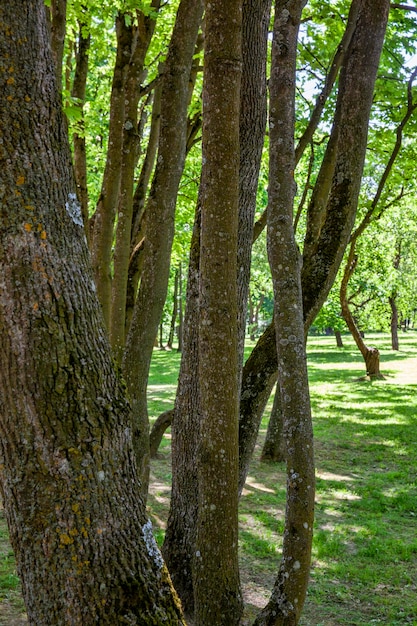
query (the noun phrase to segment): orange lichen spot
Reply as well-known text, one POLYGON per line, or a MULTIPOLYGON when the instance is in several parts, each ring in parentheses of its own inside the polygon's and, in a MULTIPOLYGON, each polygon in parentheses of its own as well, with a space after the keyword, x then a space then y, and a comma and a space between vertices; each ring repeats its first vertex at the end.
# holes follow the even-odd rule
POLYGON ((91 525, 91 521, 89 517, 85 517, 85 522, 87 525, 91 525))
POLYGON ((98 535, 104 534, 103 533, 103 529, 101 528, 97 528, 97 531, 96 531, 98 535))
POLYGON ((34 210, 34 206, 32 205, 25 205, 25 207, 24 208, 29 211, 33 211, 34 210))
POLYGON ((20 175, 17 180, 16 183, 17 186, 20 186, 24 184, 25 182, 25 177, 22 175, 20 175))
POLYGON ((36 301, 33 305, 33 309, 34 311, 38 311, 39 307, 39 303, 37 302, 36 301))
POLYGON ((60 533, 60 543, 63 545, 69 545, 73 543, 74 541, 74 539, 67 534, 66 533, 62 533, 61 535, 60 533))
POLYGON ((30 102, 31 100, 30 96, 26 95, 24 99, 25 99, 26 102, 30 102))
POLYGON ((27 232, 31 232, 32 230, 32 224, 28 223, 25 223, 24 226, 25 231, 27 232))
POLYGON ((71 558, 72 561, 75 562, 79 559, 78 558, 77 555, 73 555, 71 558))
POLYGON ((72 537, 74 537, 78 535, 78 530, 74 528, 73 528, 69 530, 69 535, 72 537))
POLYGON ((12 76, 8 78, 7 83, 9 85, 13 85, 15 82, 14 76, 13 78, 12 76))
POLYGON ((84 538, 87 538, 88 537, 88 533, 85 527, 83 526, 81 529, 81 533, 84 538))
POLYGON ((13 102, 13 96, 9 95, 8 97, 7 95, 7 101, 11 102, 12 100, 13 102))
POLYGON ((71 508, 74 513, 79 514, 80 512, 80 505, 78 503, 74 503, 71 508))
POLYGON ((13 66, 10 66, 8 70, 9 73, 14 73, 14 71, 15 71, 13 66))

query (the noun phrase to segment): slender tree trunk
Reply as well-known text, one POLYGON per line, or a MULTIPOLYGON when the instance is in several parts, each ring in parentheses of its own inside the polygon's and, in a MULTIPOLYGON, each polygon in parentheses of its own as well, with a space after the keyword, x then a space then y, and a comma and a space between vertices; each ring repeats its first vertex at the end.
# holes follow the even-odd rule
POLYGON ((177 320, 178 314, 178 303, 179 283, 180 277, 179 270, 179 266, 175 270, 174 283, 173 302, 171 318, 169 336, 167 344, 168 348, 172 349, 175 332, 175 328, 177 320))
POLYGON ((199 373, 201 405, 201 424, 198 463, 198 504, 196 541, 193 572, 195 607, 195 619, 197 626, 231 626, 239 624, 242 607, 239 578, 238 552, 238 352, 237 301, 238 204, 239 200, 239 115, 241 72, 241 24, 242 16, 240 0, 214 0, 205 6, 205 28, 203 102, 203 154, 201 204, 200 307, 199 326, 199 373))
POLYGON ((30 625, 34 626, 67 625, 75 626, 111 625, 124 623, 155 625, 184 623, 169 577, 157 548, 138 487, 138 475, 132 441, 131 414, 120 383, 114 370, 84 237, 81 211, 76 196, 68 141, 58 95, 42 0, 27 0, 22 20, 22 4, 12 0, 0 7, 0 48, 8 53, 0 59, 1 88, 9 106, 0 108, 0 122, 4 140, 0 154, 0 285, 0 458, 1 489, 30 625), (6 81, 10 67, 14 67, 13 81, 6 81))
MULTIPOLYGON (((81 210, 83 218, 84 227, 88 243, 90 242, 89 213, 88 204, 89 205, 87 179, 86 144, 84 133, 82 132, 73 134, 74 160, 74 172, 77 190, 77 196, 81 206, 81 210)), ((83 115, 88 69, 88 56, 91 40, 90 33, 84 38, 83 31, 84 24, 79 24, 78 46, 76 56, 76 64, 74 80, 72 88, 72 96, 78 100, 81 111, 81 119, 79 124, 83 130, 84 126, 83 115)))
MULTIPOLYGON (((143 78, 143 71, 145 56, 150 44, 155 27, 155 19, 140 12, 138 18, 139 22, 137 26, 132 26, 132 52, 125 84, 125 93, 123 133, 122 142, 122 157, 120 175, 119 192, 117 206, 117 225, 113 264, 114 270, 114 277, 112 282, 110 328, 110 338, 113 352, 117 362, 121 362, 125 345, 127 292, 131 249, 132 226, 133 216, 134 174, 137 162, 139 147, 138 122, 138 106, 140 95, 140 84, 143 78)), ((152 0, 151 4, 152 10, 159 9, 160 0, 152 0)))
MULTIPOLYGON (((384 37, 389 9, 389 1, 378 0, 377 4, 368 0, 362 0, 356 23, 356 28, 349 45, 339 83, 339 91, 332 133, 337 137, 337 142, 330 140, 328 150, 336 151, 335 166, 329 169, 329 175, 333 177, 325 212, 321 222, 323 226, 317 232, 317 236, 307 240, 312 234, 307 231, 304 249, 302 274, 303 306, 306 332, 326 298, 337 272, 346 247, 356 213, 358 193, 362 174, 362 166, 366 149, 366 137, 375 79, 384 37)), ((273 389, 269 382, 272 375, 277 376, 277 362, 274 325, 271 325, 262 335, 245 365, 241 392, 240 429, 252 433, 257 433, 262 415, 263 402, 252 401, 259 395, 262 399, 267 388, 273 389)), ((255 437, 249 437, 246 445, 242 442, 240 456, 250 458, 250 448, 255 437)), ((241 463, 242 472, 246 472, 247 464, 241 463)), ((245 481, 242 473, 240 484, 245 481)), ((329 167, 327 162, 323 167, 329 167)))
POLYGON ((111 286, 112 282, 111 267, 114 226, 120 183, 125 102, 125 85, 131 54, 132 40, 132 30, 126 27, 124 15, 119 13, 116 19, 117 49, 111 94, 108 147, 106 162, 101 190, 94 218, 94 227, 92 245, 92 255, 93 267, 98 296, 102 307, 106 327, 110 329, 111 299, 111 286))
POLYGON ((348 257, 341 282, 340 293, 340 299, 343 317, 351 333, 354 340, 364 359, 366 368, 366 375, 371 379, 378 379, 383 377, 380 371, 380 357, 379 350, 374 347, 370 347, 365 344, 363 332, 361 333, 350 310, 347 295, 347 289, 349 281, 354 272, 357 262, 357 257, 355 254, 355 240, 351 244, 348 257))
POLYGON ((391 333, 391 342, 393 350, 399 350, 398 327, 398 310, 396 304, 396 299, 394 294, 389 297, 389 302, 391 310, 391 319, 390 323, 391 333))
POLYGON ((183 339, 183 328, 184 324, 183 303, 183 283, 182 266, 182 262, 179 265, 179 282, 178 305, 178 319, 177 336, 178 344, 177 351, 182 353, 183 339))
POLYGON ((131 400, 135 424, 135 439, 142 464, 141 471, 143 486, 147 490, 149 467, 149 427, 146 394, 151 356, 167 293, 170 259, 174 230, 175 208, 178 188, 185 161, 189 80, 194 52, 203 9, 201 0, 181 0, 166 61, 162 90, 162 103, 158 155, 151 189, 146 208, 146 234, 142 275, 123 360, 123 370, 131 400))
POLYGON ((57 84, 60 90, 62 87, 62 74, 63 58, 66 29, 66 22, 67 0, 51 0, 51 41, 52 53, 56 74, 57 84))
POLYGON ((296 626, 302 610, 307 590, 310 567, 314 513, 315 475, 313 437, 305 345, 301 282, 301 261, 294 235, 293 222, 293 210, 295 193, 294 170, 295 159, 294 144, 295 114, 295 75, 298 29, 305 0, 277 0, 275 7, 274 34, 273 38, 270 87, 270 158, 267 244, 274 290, 274 308, 278 363, 278 379, 286 446, 287 476, 287 500, 281 564, 270 600, 255 622, 256 626, 296 626))
POLYGON ((274 397, 274 402, 269 420, 267 432, 261 456, 261 461, 267 461, 280 462, 285 461, 286 456, 285 451, 285 445, 283 425, 283 419, 281 399, 279 388, 278 385, 274 397))

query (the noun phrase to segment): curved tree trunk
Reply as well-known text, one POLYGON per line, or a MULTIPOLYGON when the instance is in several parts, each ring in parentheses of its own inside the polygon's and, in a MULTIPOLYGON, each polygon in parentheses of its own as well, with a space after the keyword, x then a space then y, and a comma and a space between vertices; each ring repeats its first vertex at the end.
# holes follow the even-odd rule
POLYGON ((0 47, 9 53, 0 59, 1 76, 6 77, 13 66, 13 81, 2 79, 2 89, 8 97, 8 107, 0 107, 0 122, 4 140, 0 155, 0 283, 1 287, 0 306, 0 423, 1 489, 29 620, 32 625, 104 626, 124 623, 153 625, 184 624, 179 604, 154 539, 139 488, 136 461, 132 443, 131 412, 114 369, 84 237, 81 210, 76 198, 69 148, 55 80, 42 0, 25 2, 25 19, 21 19, 22 3, 13 1, 1 5, 0 47))
POLYGON ((358 328, 350 309, 347 297, 347 289, 348 283, 355 269, 357 262, 357 256, 355 256, 355 246, 353 241, 350 248, 340 288, 340 298, 342 314, 356 344, 364 359, 366 368, 366 375, 371 379, 383 378, 380 369, 380 355, 378 349, 374 347, 370 347, 365 344, 363 335, 358 328))
POLYGON ((281 399, 279 386, 278 384, 275 392, 274 401, 269 420, 267 432, 261 455, 261 461, 265 461, 280 462, 285 461, 286 456, 285 451, 285 445, 283 423, 283 419, 281 399))

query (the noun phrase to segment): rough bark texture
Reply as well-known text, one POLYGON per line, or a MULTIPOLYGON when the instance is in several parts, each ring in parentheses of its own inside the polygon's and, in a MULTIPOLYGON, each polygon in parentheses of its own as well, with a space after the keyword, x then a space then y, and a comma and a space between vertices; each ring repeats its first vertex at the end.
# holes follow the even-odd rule
POLYGON ((146 234, 142 275, 136 304, 134 310, 123 362, 123 370, 130 395, 135 422, 135 437, 142 461, 141 475, 146 489, 149 463, 149 456, 141 454, 143 450, 149 450, 149 430, 146 393, 151 356, 167 292, 171 251, 174 231, 175 207, 178 188, 184 165, 186 142, 188 91, 192 61, 203 9, 201 0, 182 0, 179 7, 166 61, 162 90, 162 106, 157 162, 146 210, 146 234))
POLYGON ((65 625, 78 626, 126 624, 148 625, 185 624, 166 569, 154 541, 140 493, 133 449, 130 410, 114 371, 84 237, 81 212, 76 196, 68 143, 55 81, 42 0, 24 2, 8 2, 0 7, 0 47, 8 53, 0 58, 1 91, 8 105, 0 108, 1 147, 0 152, 0 333, 1 364, 0 379, 1 490, 31 626, 65 625))
POLYGON ((300 268, 300 256, 294 235, 293 222, 293 209, 295 193, 294 171, 295 75, 298 29, 305 0, 278 0, 275 7, 270 86, 270 154, 267 246, 274 290, 274 310, 278 363, 278 381, 283 420, 287 467, 287 499, 281 564, 270 600, 255 622, 257 626, 296 626, 302 610, 306 594, 310 567, 314 513, 315 475, 312 424, 305 347, 300 268))
POLYGON ((201 422, 198 461, 198 512, 193 574, 195 606, 195 619, 197 626, 231 626, 239 624, 242 607, 239 578, 238 551, 238 388, 237 303, 237 252, 239 181, 239 117, 241 70, 241 32, 242 10, 240 0, 214 0, 205 6, 205 28, 203 102, 203 159, 201 189, 200 313, 199 318, 199 381, 201 404, 201 422))

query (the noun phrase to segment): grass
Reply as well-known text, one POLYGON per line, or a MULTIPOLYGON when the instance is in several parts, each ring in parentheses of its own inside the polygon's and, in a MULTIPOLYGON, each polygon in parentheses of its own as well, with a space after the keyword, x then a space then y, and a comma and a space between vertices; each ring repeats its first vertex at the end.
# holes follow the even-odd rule
MULTIPOLYGON (((370 382, 363 382, 364 364, 351 339, 344 337, 345 347, 338 350, 333 337, 311 337, 308 345, 310 377, 316 447, 317 486, 315 530, 311 582, 300 626, 368 626, 379 624, 386 626, 417 625, 417 349, 417 332, 400 335, 400 352, 392 352, 387 334, 372 335, 366 340, 381 349, 381 369, 386 379, 370 382)), ((242 582, 246 606, 243 624, 250 624, 255 614, 268 600, 279 562, 285 505, 285 474, 283 465, 260 463, 259 456, 267 426, 268 410, 261 427, 260 436, 241 501, 240 520, 240 543, 242 582)), ((151 420, 173 405, 180 356, 175 352, 155 351, 149 387, 149 408, 151 420)), ((169 505, 170 465, 170 436, 167 432, 151 471, 152 484, 149 505, 158 543, 162 543, 169 505)), ((0 519, 0 625, 19 623, 3 618, 2 605, 22 612, 12 554, 8 544, 4 522, 0 519)))

